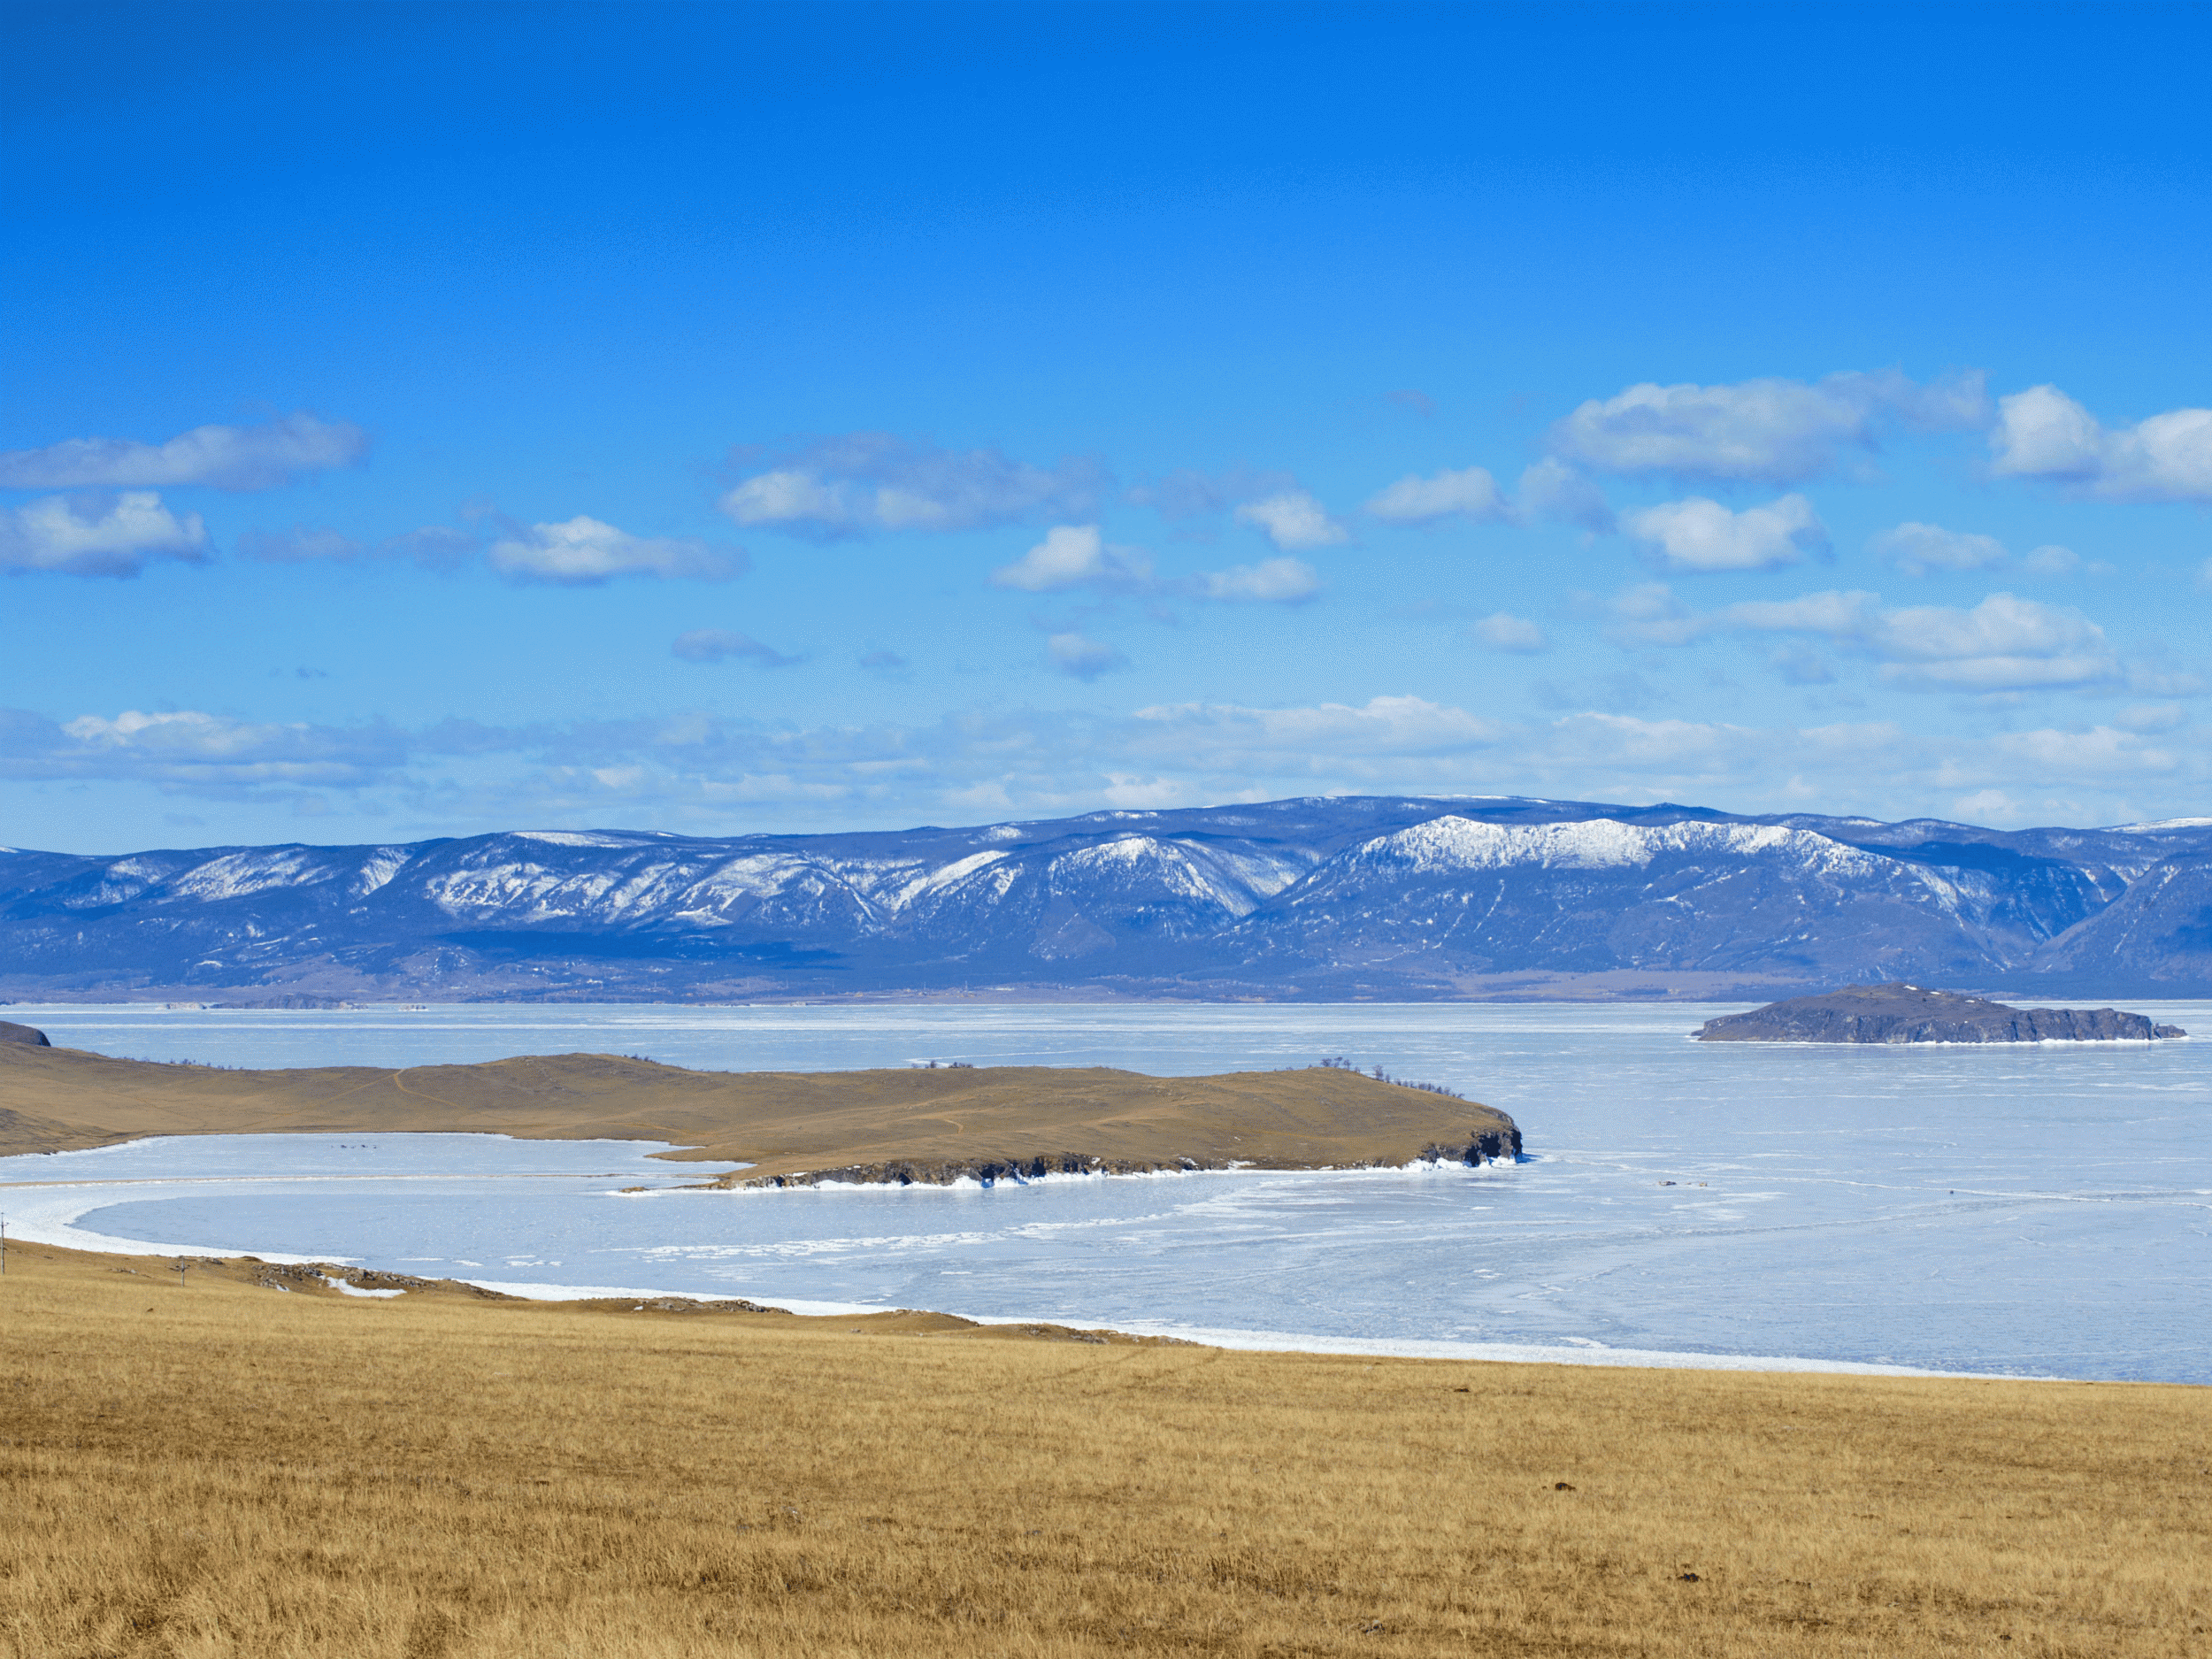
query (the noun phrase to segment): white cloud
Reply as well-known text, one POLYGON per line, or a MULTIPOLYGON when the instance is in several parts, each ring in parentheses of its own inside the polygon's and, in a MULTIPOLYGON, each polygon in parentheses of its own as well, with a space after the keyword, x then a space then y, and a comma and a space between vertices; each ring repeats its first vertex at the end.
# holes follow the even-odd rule
POLYGON ((701 538, 654 538, 635 536, 603 522, 581 515, 560 524, 512 525, 488 550, 491 568, 510 578, 571 585, 595 584, 618 576, 635 574, 670 579, 728 580, 743 572, 747 558, 741 549, 714 547, 701 538))
POLYGON ((1053 634, 1047 641, 1048 656, 1053 666, 1063 673, 1087 681, 1127 665, 1127 658, 1112 646, 1089 639, 1076 631, 1053 634))
POLYGON ((1625 513, 1620 520, 1626 534, 1652 549, 1669 569, 1701 572, 1763 570, 1799 563, 1808 550, 1825 548, 1827 534, 1807 498, 1793 493, 1766 505, 1734 511, 1707 497, 1694 497, 1625 513))
POLYGON ((1050 470, 1016 461, 995 450, 954 451, 879 433, 855 433, 811 444, 737 484, 721 497, 719 508, 741 525, 770 526, 817 536, 856 535, 885 531, 944 532, 980 528, 1052 515, 1078 516, 1094 508, 1108 482, 1101 468, 1088 460, 1067 459, 1050 470))
POLYGON ((771 667, 789 666, 803 659, 785 654, 743 634, 726 629, 703 628, 688 631, 678 636, 672 644, 672 654, 680 659, 698 663, 714 663, 736 658, 756 661, 771 667))
POLYGON ((1732 605, 1720 613, 1720 620, 1731 627, 1757 631, 1809 633, 1840 640, 1855 641, 1867 639, 1879 620, 1880 595, 1862 590, 1830 591, 1804 595, 1790 600, 1744 602, 1732 605))
POLYGON ((2058 577, 2072 575, 2083 568, 2083 562, 2076 553, 2064 546, 2047 543, 2033 549, 2023 560, 2023 569, 2034 575, 2058 577))
POLYGON ((0 570, 46 572, 86 576, 126 577, 138 575, 150 558, 168 558, 197 564, 207 559, 209 539, 198 514, 175 515, 153 491, 126 491, 117 495, 56 495, 35 500, 20 508, 0 508, 0 570))
POLYGON ((1259 526, 1279 549, 1292 553, 1347 543, 1350 535, 1314 496, 1302 489, 1280 493, 1240 505, 1235 512, 1238 521, 1259 526))
POLYGON ((1231 704, 1189 703, 1152 706, 1138 710, 1135 718, 1179 740, 1185 747, 1244 756, 1286 752, 1366 757, 1425 755, 1489 746, 1498 741, 1504 728, 1458 709, 1409 695, 1377 696, 1360 707, 1330 703, 1310 708, 1265 709, 1231 704))
POLYGON ((138 488, 200 485, 231 490, 258 490, 280 487, 300 474, 355 465, 365 457, 370 443, 364 431, 349 422, 325 422, 310 413, 298 412, 254 426, 203 426, 157 445, 130 440, 99 438, 69 440, 41 449, 0 453, 0 488, 138 488))
POLYGON ((1931 720, 1813 726, 1731 724, 1620 713, 1601 702, 1548 720, 1502 720, 1416 696, 1382 696, 1360 704, 1277 707, 1193 703, 1120 711, 969 709, 918 723, 795 723, 705 714, 492 727, 453 720, 422 728, 260 723, 194 711, 88 716, 68 721, 0 708, 0 779, 117 783, 242 804, 350 795, 357 839, 388 839, 392 818, 451 833, 531 821, 553 828, 623 822, 725 834, 741 827, 849 829, 857 815, 879 822, 942 822, 1079 812, 1113 804, 1222 803, 1341 793, 1516 794, 1617 802, 1691 801, 1738 811, 1857 810, 1890 818, 1943 813, 1983 791, 1997 791, 2042 823, 2116 823, 2187 814, 2212 787, 2212 733, 2169 704, 2127 710, 2104 726, 1990 734, 1978 717, 1947 733, 1931 720))
POLYGON ((1141 549, 1107 545, 1098 525, 1054 526, 1020 559, 993 572, 994 585, 1032 592, 1055 592, 1086 586, 1109 590, 1140 590, 1151 586, 1152 564, 1141 549))
POLYGON ((1883 612, 1869 640, 1874 649, 1887 660, 1883 677, 1915 687, 1989 691, 2082 686, 2112 681, 2119 676, 2119 664, 2101 627, 2079 614, 2001 593, 1992 595, 1969 611, 1943 607, 1914 607, 1883 612))
MULTIPOLYGON (((1611 637, 1623 644, 1679 646, 1723 632, 1808 634, 1825 639, 1844 650, 1879 662, 1884 680, 1904 689, 1983 693, 2061 688, 2090 689, 2131 683, 2147 693, 2161 689, 2138 674, 2131 680, 2101 627, 2080 613, 1999 592, 1970 609, 1934 606, 1884 608, 1878 594, 1863 591, 1824 591, 1786 600, 1741 602, 1706 614, 1691 611, 1662 583, 1627 588, 1612 602, 1611 637)), ((1823 683, 1826 665, 1809 657, 1783 652, 1772 663, 1791 683, 1823 683)))
POLYGON ((1616 528, 1616 516, 1601 490, 1594 482, 1555 457, 1545 457, 1525 469, 1518 484, 1518 507, 1521 517, 1540 517, 1575 524, 1594 534, 1609 534, 1616 528))
POLYGON ((1607 400, 1588 400, 1553 427, 1549 442, 1555 456, 1600 471, 1778 484, 1806 481, 1830 471, 1845 450, 1871 451, 1885 419, 1930 429, 1978 426, 1988 418, 1984 378, 1978 372, 1918 384, 1893 371, 1878 373, 1838 373, 1814 383, 1771 378, 1717 386, 1637 384, 1607 400))
POLYGON ((1444 470, 1429 478, 1408 475, 1387 487, 1365 503, 1366 513, 1391 523, 1425 524, 1455 514, 1482 523, 1509 518, 1511 511, 1489 471, 1477 465, 1459 470, 1444 470))
POLYGON ((0 724, 0 776, 136 780, 171 787, 221 794, 304 787, 356 787, 380 780, 405 760, 407 741, 388 726, 335 727, 244 721, 196 710, 156 711, 126 710, 111 718, 88 714, 59 724, 19 717, 0 724))
POLYGON ((1302 560, 1283 557, 1168 581, 1156 579, 1150 557, 1142 549, 1107 544, 1098 526, 1056 526, 1020 559, 993 572, 994 585, 1033 593, 1062 592, 1087 587, 1102 594, 1159 595, 1172 594, 1219 602, 1300 603, 1313 596, 1321 588, 1317 574, 1302 560))
POLYGON ((1251 565, 1202 573, 1197 589, 1198 596, 1220 602, 1301 603, 1318 594, 1321 585, 1317 573, 1302 559, 1280 556, 1251 565))
POLYGON ((1783 602, 1749 602, 1727 607, 1712 620, 1718 626, 1746 631, 1816 634, 1884 662, 1883 678, 1907 688, 1985 692, 2107 685, 2120 679, 2121 666, 2101 627, 2079 613, 1999 592, 1970 610, 1931 606, 1882 610, 1877 595, 1863 592, 1826 592, 1783 602))
POLYGON ((1171 522, 1218 512, 1238 503, 1298 489, 1295 475, 1280 470, 1262 470, 1240 465, 1214 475, 1194 469, 1178 469, 1151 482, 1130 488, 1125 496, 1132 504, 1149 507, 1171 522))
POLYGON ((1954 531, 1932 524, 1909 520, 1870 540, 1869 547, 1909 575, 1921 576, 1936 570, 1959 572, 1998 567, 2007 562, 2008 553, 2002 543, 1989 535, 1954 531))
POLYGON ((1501 611, 1474 623, 1469 631, 1476 641, 1495 651, 1519 654, 1540 653, 1549 649, 1549 642, 1541 627, 1532 621, 1501 611))
POLYGON ((2056 482, 2098 499, 2141 502, 2212 502, 2212 409, 2184 408, 2151 417, 2130 427, 2106 428, 2082 405, 2048 383, 2000 399, 1997 424, 1989 436, 1994 474, 2056 482))
POLYGON ((1690 611, 1664 583, 1653 582, 1633 586, 1617 595, 1609 607, 1614 619, 1607 633, 1617 643, 1671 647, 1685 645, 1713 630, 1713 618, 1690 611))

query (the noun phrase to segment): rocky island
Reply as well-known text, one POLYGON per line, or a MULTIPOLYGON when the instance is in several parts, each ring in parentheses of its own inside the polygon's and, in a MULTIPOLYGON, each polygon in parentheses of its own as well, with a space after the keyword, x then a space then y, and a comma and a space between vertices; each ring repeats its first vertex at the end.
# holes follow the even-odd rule
POLYGON ((1785 1000, 1755 1010, 1708 1021, 1694 1035, 1702 1041, 1797 1041, 1873 1044, 2146 1041, 2184 1037, 2187 1033, 2176 1026, 2154 1024, 2147 1017, 2108 1008, 2093 1010, 2020 1009, 1981 998, 1896 982, 1876 986, 1856 986, 1824 995, 1785 1000))

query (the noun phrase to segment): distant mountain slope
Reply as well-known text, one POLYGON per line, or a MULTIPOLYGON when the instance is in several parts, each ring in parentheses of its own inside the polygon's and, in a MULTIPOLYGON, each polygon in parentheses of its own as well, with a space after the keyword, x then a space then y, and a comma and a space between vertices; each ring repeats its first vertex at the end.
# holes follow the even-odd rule
POLYGON ((371 997, 598 996, 715 1000, 904 991, 1303 998, 1764 993, 1872 979, 2069 992, 2084 984, 2139 995, 2212 988, 2212 821, 2004 833, 1937 820, 1740 817, 1672 804, 1642 808, 1513 798, 1353 797, 901 832, 708 839, 651 833, 521 832, 400 845, 169 849, 110 857, 0 851, 0 995, 265 997, 273 992, 371 997))

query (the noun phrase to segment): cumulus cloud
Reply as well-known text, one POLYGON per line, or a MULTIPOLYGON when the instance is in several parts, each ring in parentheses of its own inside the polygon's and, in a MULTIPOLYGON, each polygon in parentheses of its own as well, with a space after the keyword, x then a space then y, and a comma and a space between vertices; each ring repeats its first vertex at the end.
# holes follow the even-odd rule
POLYGON ((1494 522, 1510 517, 1510 508, 1489 472, 1479 465, 1458 470, 1445 469, 1428 478, 1409 475, 1387 487, 1366 503, 1365 512, 1375 518, 1397 524, 1428 524, 1453 515, 1480 522, 1494 522))
POLYGON ((1224 571, 1204 572, 1199 577, 1195 591, 1199 597, 1224 603, 1251 602, 1296 604, 1318 594, 1321 585, 1317 573, 1302 559, 1280 556, 1252 565, 1234 566, 1224 571))
POLYGON ((1047 641, 1048 659, 1057 671, 1085 681, 1094 680, 1102 675, 1127 666, 1127 658, 1115 648, 1072 631, 1053 634, 1047 641))
POLYGON ((770 667, 789 666, 801 661, 800 657, 785 654, 743 634, 726 629, 705 628, 690 630, 678 636, 672 644, 672 654, 680 659, 696 663, 716 663, 733 659, 751 660, 770 667))
POLYGON ((1971 609, 1931 606, 1884 609, 1876 595, 1864 592, 1826 592, 1783 602, 1749 602, 1727 607, 1713 622, 1734 630, 1816 634, 1882 661, 1884 679, 1909 689, 1989 692, 2110 685, 2122 678, 2121 664, 2100 626, 2078 612, 2002 594, 1993 594, 1971 609))
POLYGON ((196 710, 156 711, 125 710, 112 717, 89 714, 58 722, 19 710, 0 711, 0 776, 25 779, 134 780, 175 790, 234 795, 312 787, 359 787, 390 778, 406 759, 409 745, 402 734, 381 724, 346 727, 245 721, 196 710))
POLYGON ((1661 474, 1721 481, 1783 484, 1806 481, 1832 471, 1847 451, 1871 452, 1886 421, 1924 430, 1976 426, 1989 418, 1984 375, 1977 372, 1918 384, 1892 370, 1877 373, 1838 373, 1811 383, 1772 377, 1717 386, 1636 384, 1609 399, 1586 401, 1553 427, 1549 441, 1554 456, 1603 472, 1661 474))
POLYGON ((1535 654, 1549 649, 1549 641, 1540 626, 1532 621, 1500 611, 1471 625, 1470 634, 1479 643, 1493 650, 1518 654, 1535 654))
MULTIPOLYGON (((1879 662, 1884 680, 1905 689, 1986 693, 2059 688, 2095 689, 2132 682, 2101 627, 2079 612, 1999 592, 1970 609, 1936 606, 1885 608, 1878 594, 1862 590, 1816 592, 1785 600, 1740 602, 1711 612, 1692 611, 1663 583, 1627 588, 1612 602, 1609 636, 1623 644, 1676 647, 1723 633, 1816 635, 1843 651, 1879 662)), ((1825 664, 1785 650, 1772 660, 1791 683, 1822 683, 1825 664)))
POLYGON ((1236 504, 1299 489, 1294 475, 1286 471, 1255 469, 1240 465, 1213 474, 1194 469, 1179 469, 1149 482, 1133 487, 1125 493, 1131 504, 1152 508, 1166 519, 1179 521, 1226 511, 1236 504))
POLYGON ((1313 596, 1321 588, 1317 574, 1302 560, 1286 557, 1170 580, 1156 577, 1150 557, 1141 549, 1109 544, 1098 525, 1055 526, 1019 559, 994 572, 994 585, 1031 593, 1058 593, 1086 588, 1102 595, 1177 595, 1220 602, 1297 603, 1313 596))
POLYGON ((497 727, 453 720, 419 729, 253 722, 198 712, 95 714, 67 721, 0 708, 0 779, 138 783, 170 795, 249 803, 352 795, 358 810, 488 828, 641 822, 720 834, 749 822, 781 830, 848 827, 857 810, 881 821, 937 822, 1337 793, 1525 794, 1599 801, 1693 800, 1739 810, 1852 810, 1895 818, 1937 812, 1993 790, 2042 822, 2116 823, 2187 812, 2212 783, 2212 741, 2170 704, 2131 710, 2105 724, 1991 734, 1876 721, 1816 726, 1737 724, 1629 714, 1598 702, 1541 720, 1496 719, 1417 696, 1383 695, 1363 703, 1271 707, 1199 703, 1117 710, 968 710, 925 722, 797 724, 703 713, 497 727))
POLYGON ((749 561, 741 549, 711 545, 703 539, 691 537, 658 538, 636 536, 597 519, 580 515, 564 523, 510 524, 488 549, 488 560, 494 571, 515 580, 567 585, 595 585, 622 575, 642 575, 667 579, 728 580, 742 573, 749 561))
POLYGON ((40 449, 0 453, 0 488, 125 489, 198 485, 242 492, 279 488, 302 474, 356 465, 366 456, 370 442, 361 428, 348 422, 326 422, 310 413, 298 412, 257 426, 203 426, 158 444, 113 438, 72 439, 40 449))
POLYGON ((1616 527, 1616 516, 1601 488, 1591 480, 1555 457, 1546 457, 1524 469, 1517 489, 1519 516, 1525 518, 1540 518, 1575 524, 1594 534, 1610 534, 1616 527))
POLYGON ((2054 482, 2097 499, 2133 502, 2212 502, 2212 409, 2184 408, 2151 417, 2131 426, 2108 429, 2081 404, 2048 383, 1999 399, 1998 417, 1989 440, 1995 475, 2054 482))
POLYGON ((743 479, 719 499, 720 509, 741 526, 764 526, 823 539, 892 531, 941 532, 968 530, 1048 517, 1079 517, 1093 510, 1110 483, 1095 462, 1071 457, 1048 469, 1011 459, 995 449, 956 451, 880 433, 862 432, 819 441, 777 459, 776 464, 743 479))
POLYGON ((1152 585, 1152 560, 1141 549, 1106 544, 1099 525, 1054 526, 1018 560, 994 572, 994 585, 1035 593, 1064 591, 1082 586, 1110 591, 1140 591, 1152 585))
MULTIPOLYGON (((1870 540, 1869 548, 1909 575, 1923 576, 1932 571, 1960 572, 1999 567, 2007 562, 2008 553, 2001 542, 1989 535, 1954 531, 1934 525, 1909 520, 1870 540)), ((2046 548, 2038 554, 2065 551, 2046 548)))
POLYGON ((1146 707, 1136 711, 1136 718, 1179 741, 1185 747, 1242 757, 1282 754, 1374 757, 1425 755, 1492 745, 1504 733, 1504 727, 1463 710, 1411 695, 1376 696, 1362 706, 1327 703, 1315 707, 1272 709, 1197 703, 1146 707))
POLYGON ((1623 529, 1668 569, 1698 572, 1763 570, 1800 563, 1808 551, 1825 549, 1828 535, 1808 499, 1793 493, 1767 504, 1735 511, 1709 498, 1694 497, 1625 513, 1621 519, 1623 529))
POLYGON ((1616 596, 1609 607, 1612 620, 1607 634, 1617 643, 1671 647, 1685 645, 1713 630, 1714 618, 1690 611, 1665 583, 1651 582, 1631 587, 1616 596))
POLYGON ((1235 516, 1239 521, 1259 527, 1279 549, 1290 553, 1348 543, 1350 534, 1312 495, 1301 489, 1270 495, 1239 506, 1235 516))
POLYGON ((1943 607, 1913 607, 1883 612, 1870 640, 1875 649, 1887 659, 1884 677, 1916 687, 1992 691, 2108 683, 2118 677, 2119 664, 2101 627, 2080 614, 2001 593, 1992 595, 1968 611, 1943 607))
POLYGON ((0 508, 0 570, 127 578, 140 573, 150 559, 165 558, 196 564, 207 560, 209 538, 198 514, 174 514, 153 491, 46 496, 19 508, 0 508))

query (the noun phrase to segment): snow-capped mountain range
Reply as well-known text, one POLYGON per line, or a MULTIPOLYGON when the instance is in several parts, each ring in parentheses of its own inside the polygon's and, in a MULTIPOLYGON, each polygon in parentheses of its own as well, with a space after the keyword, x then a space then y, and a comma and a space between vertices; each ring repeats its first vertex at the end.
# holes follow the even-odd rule
POLYGON ((157 850, 110 858, 0 849, 0 995, 419 998, 540 996, 732 1000, 898 992, 1272 998, 1755 995, 1878 979, 2057 994, 2178 994, 2212 989, 2212 820, 2006 833, 1935 820, 1740 817, 1680 806, 1628 807, 1516 798, 1347 797, 902 832, 706 839, 654 833, 520 832, 398 845, 157 850))

